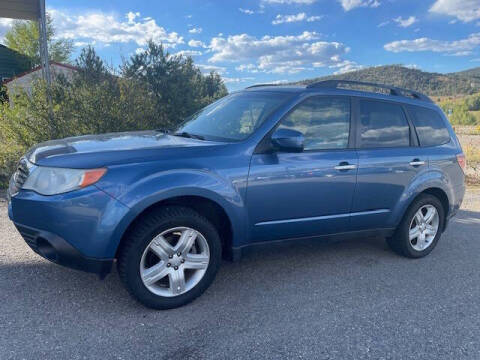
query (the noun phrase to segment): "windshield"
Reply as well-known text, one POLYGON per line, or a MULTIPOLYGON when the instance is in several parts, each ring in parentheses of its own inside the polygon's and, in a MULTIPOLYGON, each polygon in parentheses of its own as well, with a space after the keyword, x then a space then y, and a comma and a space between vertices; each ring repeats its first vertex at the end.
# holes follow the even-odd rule
POLYGON ((227 96, 211 104, 190 117, 175 131, 178 134, 189 134, 209 140, 238 141, 245 139, 255 131, 265 120, 268 116, 292 95, 288 93, 276 93, 242 92, 227 96))

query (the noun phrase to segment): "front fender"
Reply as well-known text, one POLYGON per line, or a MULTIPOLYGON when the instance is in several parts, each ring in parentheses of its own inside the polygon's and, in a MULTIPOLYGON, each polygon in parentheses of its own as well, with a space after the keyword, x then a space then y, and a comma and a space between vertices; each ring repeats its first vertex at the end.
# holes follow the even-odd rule
POLYGON ((121 193, 111 194, 131 210, 119 223, 111 240, 118 246, 123 235, 130 224, 134 221, 136 217, 149 207, 159 202, 176 197, 185 196, 198 196, 213 201, 223 208, 231 222, 233 237, 232 242, 235 247, 241 239, 245 239, 246 227, 245 218, 245 209, 243 199, 238 190, 232 184, 216 174, 207 170, 178 169, 156 173, 139 179, 127 187, 127 191, 121 193))
POLYGON ((392 210, 388 225, 396 228, 402 219, 405 212, 417 196, 425 190, 435 188, 442 190, 446 195, 449 201, 449 204, 452 204, 453 194, 452 185, 447 178, 442 172, 435 170, 431 170, 426 172, 421 173, 416 177, 413 180, 405 190, 400 198, 400 200, 392 210))

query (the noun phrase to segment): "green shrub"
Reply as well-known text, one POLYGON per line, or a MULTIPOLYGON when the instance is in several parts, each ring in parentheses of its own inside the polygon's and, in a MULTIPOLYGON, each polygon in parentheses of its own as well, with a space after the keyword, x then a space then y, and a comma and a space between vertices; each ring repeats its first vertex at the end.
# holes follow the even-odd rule
POLYGON ((187 116, 226 94, 226 89, 218 74, 203 75, 190 58, 179 56, 170 56, 161 45, 150 43, 146 52, 134 56, 124 64, 120 76, 113 75, 91 47, 84 49, 76 64, 79 70, 72 78, 58 77, 51 87, 50 92, 52 112, 50 114, 47 102, 47 87, 43 80, 34 81, 30 95, 20 90, 15 90, 12 107, 8 103, 0 104, 0 186, 5 186, 20 156, 35 144, 44 141, 78 135, 149 129, 170 129, 180 122, 187 116))

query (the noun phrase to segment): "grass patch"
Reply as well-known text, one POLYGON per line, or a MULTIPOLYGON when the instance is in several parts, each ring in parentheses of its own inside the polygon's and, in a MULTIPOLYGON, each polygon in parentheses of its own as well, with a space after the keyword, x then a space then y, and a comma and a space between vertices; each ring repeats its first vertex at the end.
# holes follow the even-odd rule
POLYGON ((480 163, 480 148, 476 146, 468 144, 469 145, 464 145, 463 150, 468 162, 472 164, 476 163, 480 163))
POLYGON ((476 110, 478 111, 470 111, 470 112, 474 117, 476 121, 477 124, 480 124, 480 110, 476 110))

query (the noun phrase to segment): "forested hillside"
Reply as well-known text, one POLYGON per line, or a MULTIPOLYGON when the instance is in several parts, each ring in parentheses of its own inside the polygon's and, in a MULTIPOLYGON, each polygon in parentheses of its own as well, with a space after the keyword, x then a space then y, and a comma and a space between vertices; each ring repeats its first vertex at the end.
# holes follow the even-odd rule
POLYGON ((454 96, 471 94, 480 91, 480 68, 476 68, 456 73, 443 74, 426 72, 398 65, 382 66, 372 67, 348 73, 304 80, 298 83, 307 84, 317 81, 332 79, 344 79, 380 83, 416 90, 434 96, 454 96))

